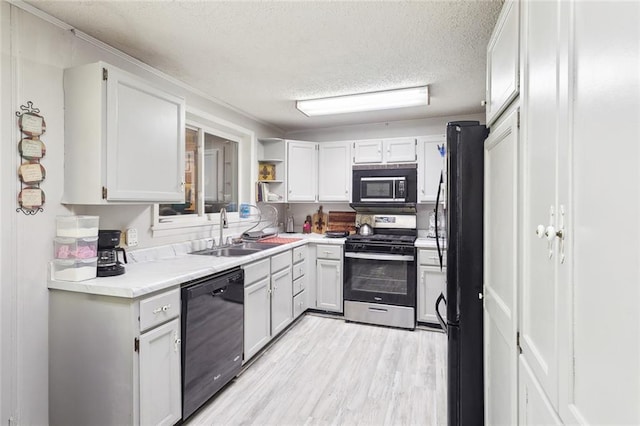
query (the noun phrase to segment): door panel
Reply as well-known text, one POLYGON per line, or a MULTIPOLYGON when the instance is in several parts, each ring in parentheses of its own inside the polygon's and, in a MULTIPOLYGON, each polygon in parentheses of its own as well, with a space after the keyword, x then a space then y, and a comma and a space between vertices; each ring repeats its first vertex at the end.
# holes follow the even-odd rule
POLYGON ((248 360, 263 347, 269 342, 271 335, 271 315, 269 287, 271 277, 267 277, 244 289, 244 347, 244 359, 248 360))
POLYGON ((557 41, 557 6, 555 2, 523 2, 522 6, 524 11, 524 26, 526 33, 524 90, 523 95, 524 166, 523 181, 523 262, 521 344, 524 356, 552 403, 557 407, 558 395, 558 328, 557 299, 558 291, 555 273, 556 256, 549 258, 550 250, 546 238, 538 239, 535 232, 539 225, 546 227, 555 223, 555 219, 550 217, 550 209, 556 210, 558 108, 557 104, 558 82, 556 49, 557 41))
POLYGON ((485 373, 485 424, 515 424, 517 420, 517 313, 517 260, 518 199, 517 195, 518 183, 518 135, 517 110, 512 110, 506 117, 493 127, 489 136, 485 143, 485 173, 484 254, 484 331, 485 353, 484 357, 485 373))
POLYGON ((271 333, 273 337, 290 324, 293 319, 293 295, 292 270, 290 267, 272 276, 271 281, 271 333))
POLYGON ((520 383, 519 388, 519 392, 520 396, 519 401, 519 419, 518 424, 523 426, 530 425, 538 426, 541 425, 549 426, 556 425, 563 425, 547 396, 528 365, 524 357, 520 357, 519 368, 520 383))

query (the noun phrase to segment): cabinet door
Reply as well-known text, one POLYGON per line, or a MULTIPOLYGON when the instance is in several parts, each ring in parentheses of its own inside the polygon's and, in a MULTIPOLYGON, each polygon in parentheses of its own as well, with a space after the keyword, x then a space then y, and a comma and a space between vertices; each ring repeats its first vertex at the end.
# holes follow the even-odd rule
POLYGON ((318 259, 316 268, 317 302, 317 308, 329 311, 343 312, 343 297, 342 292, 343 288, 342 281, 341 261, 318 259))
POLYGON ((517 339, 517 308, 518 272, 517 268, 518 194, 518 137, 517 110, 513 110, 491 128, 490 134, 485 142, 484 237, 484 323, 484 367, 485 397, 485 424, 517 424, 517 360, 518 356, 517 339))
POLYGON ((499 18, 487 47, 487 76, 486 99, 486 121, 489 126, 519 93, 519 0, 507 0, 504 5, 499 18))
POLYGON ((319 201, 340 201, 349 202, 351 197, 351 182, 352 178, 351 159, 351 143, 347 142, 330 142, 328 143, 319 143, 318 191, 318 197, 319 201))
MULTIPOLYGON (((516 424, 524 426, 529 425, 545 425, 550 426, 555 425, 559 426, 564 424, 559 418, 554 408, 523 357, 520 357, 519 368, 520 383, 519 384, 519 414, 517 423, 492 423, 495 424, 516 424)), ((500 395, 506 398, 509 395, 500 395)))
POLYGON ((353 161, 355 164, 364 163, 381 163, 383 160, 383 144, 382 140, 364 140, 354 142, 354 157, 353 161))
POLYGON ((115 201, 184 202, 185 134, 185 100, 169 94, 151 86, 132 75, 109 66, 107 83, 106 170, 107 201, 115 201))
POLYGON ((317 194, 317 144, 306 142, 296 142, 288 141, 287 144, 287 182, 288 188, 287 201, 315 201, 317 194))
POLYGON ((440 294, 445 292, 446 270, 441 271, 439 267, 429 266, 419 266, 418 271, 417 306, 417 321, 435 324, 439 324, 435 311, 436 300, 440 294))
POLYGON ((182 418, 181 403, 181 367, 180 322, 177 318, 145 333, 140 336, 139 360, 140 384, 140 425, 172 425, 182 418))
POLYGON ((244 289, 244 359, 248 360, 270 341, 271 331, 270 290, 270 276, 251 285, 244 289))
POLYGON ((435 202, 437 198, 440 178, 442 171, 443 179, 443 184, 441 188, 440 200, 444 201, 446 177, 446 169, 444 159, 441 155, 438 146, 446 146, 446 134, 418 138, 418 202, 435 202))
POLYGON ((395 138, 393 139, 385 139, 383 142, 384 153, 383 155, 384 161, 389 163, 396 162, 413 162, 417 161, 416 150, 416 139, 412 138, 395 138))
POLYGON ((271 332, 272 336, 276 335, 292 322, 293 318, 293 295, 292 272, 291 267, 288 268, 271 276, 271 332))

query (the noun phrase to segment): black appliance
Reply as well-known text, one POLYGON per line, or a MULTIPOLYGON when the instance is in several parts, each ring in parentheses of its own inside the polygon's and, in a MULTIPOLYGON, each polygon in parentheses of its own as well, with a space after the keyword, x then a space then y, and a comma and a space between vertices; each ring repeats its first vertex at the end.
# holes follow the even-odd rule
POLYGON ((417 164, 409 164, 378 166, 354 166, 352 174, 353 182, 353 201, 350 205, 353 209, 359 212, 386 213, 399 213, 404 212, 415 213, 417 198, 417 164))
POLYGON ((436 302, 436 314, 448 337, 448 425, 482 425, 484 420, 483 393, 483 247, 483 186, 484 156, 483 143, 488 134, 487 128, 476 121, 460 121, 447 123, 447 251, 447 282, 446 297, 442 293, 436 302), (438 310, 441 302, 446 303, 446 324, 438 310))
POLYGON ((121 275, 125 273, 125 268, 124 266, 127 262, 126 253, 124 248, 118 247, 121 235, 121 230, 98 230, 97 271, 97 277, 105 277, 121 275), (121 262, 117 253, 122 253, 123 262, 121 262))
POLYGON ((238 268, 230 271, 200 279, 186 284, 181 290, 182 309, 181 313, 182 351, 182 416, 184 421, 241 371, 243 351, 244 271, 238 268))
POLYGON ((417 234, 415 215, 374 215, 373 220, 373 234, 369 235, 356 234, 348 236, 345 242, 344 267, 344 314, 346 320, 351 321, 398 327, 411 329, 415 328, 416 286, 416 249, 414 245, 417 234))

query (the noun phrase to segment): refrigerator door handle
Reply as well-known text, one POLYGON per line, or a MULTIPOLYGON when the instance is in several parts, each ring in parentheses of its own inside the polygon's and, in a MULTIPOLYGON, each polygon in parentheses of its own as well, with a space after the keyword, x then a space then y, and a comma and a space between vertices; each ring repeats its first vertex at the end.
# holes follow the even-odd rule
POLYGON ((438 231, 439 226, 438 225, 439 221, 438 220, 438 214, 441 190, 443 183, 443 172, 441 169, 440 179, 439 181, 435 207, 434 209, 435 215, 435 230, 436 244, 438 252, 440 266, 440 270, 443 271, 443 256, 442 251, 440 245, 438 231))
POLYGON ((437 299, 435 305, 435 312, 441 327, 445 333, 446 334, 448 334, 447 326, 445 321, 442 317, 439 310, 439 306, 441 301, 444 301, 446 307, 446 301, 445 297, 443 293, 441 293, 437 299))

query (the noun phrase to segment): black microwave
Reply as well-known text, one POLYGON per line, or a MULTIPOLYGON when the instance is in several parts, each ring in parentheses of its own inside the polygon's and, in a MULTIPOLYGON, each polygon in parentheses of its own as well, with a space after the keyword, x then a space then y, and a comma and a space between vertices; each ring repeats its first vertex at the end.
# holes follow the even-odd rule
POLYGON ((403 209, 414 209, 417 201, 417 170, 413 164, 413 167, 397 168, 398 167, 384 168, 353 168, 353 194, 352 207, 357 210, 369 209, 373 211, 379 208, 388 210, 392 208, 403 209))

